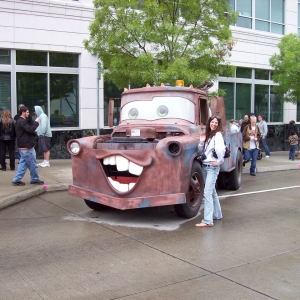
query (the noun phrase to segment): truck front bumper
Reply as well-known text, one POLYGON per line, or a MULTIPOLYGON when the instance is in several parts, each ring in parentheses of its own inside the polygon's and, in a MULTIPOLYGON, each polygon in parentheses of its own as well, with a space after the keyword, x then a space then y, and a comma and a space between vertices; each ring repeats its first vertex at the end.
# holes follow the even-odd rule
POLYGON ((122 210, 131 209, 150 207, 170 205, 182 204, 186 202, 186 198, 184 193, 170 194, 130 198, 119 198, 107 195, 94 191, 73 185, 69 185, 68 193, 73 196, 88 200, 107 206, 122 210))

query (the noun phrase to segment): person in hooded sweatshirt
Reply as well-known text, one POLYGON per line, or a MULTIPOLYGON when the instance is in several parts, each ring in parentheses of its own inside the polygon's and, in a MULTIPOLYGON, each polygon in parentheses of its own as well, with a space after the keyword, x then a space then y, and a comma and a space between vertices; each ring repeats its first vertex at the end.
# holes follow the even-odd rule
POLYGON ((44 153, 44 162, 37 164, 41 167, 50 167, 50 161, 49 163, 50 157, 50 143, 52 135, 51 128, 50 130, 50 125, 48 116, 44 113, 42 108, 39 106, 34 106, 35 110, 35 113, 40 120, 40 124, 36 131, 37 131, 38 139, 38 150, 44 153))

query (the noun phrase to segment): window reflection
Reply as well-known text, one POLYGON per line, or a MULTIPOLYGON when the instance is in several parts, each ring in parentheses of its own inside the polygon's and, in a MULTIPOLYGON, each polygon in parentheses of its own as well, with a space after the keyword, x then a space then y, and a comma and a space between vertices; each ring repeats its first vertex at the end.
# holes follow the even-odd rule
POLYGON ((11 62, 10 50, 4 49, 0 49, 0 64, 10 64, 11 62))
POLYGON ((233 118, 234 118, 234 83, 219 82, 219 89, 220 89, 224 90, 226 94, 225 94, 224 98, 226 115, 226 119, 229 120, 233 118))
POLYGON ((50 52, 49 55, 50 62, 50 66, 55 67, 71 67, 78 68, 78 54, 66 53, 58 53, 50 52))
POLYGON ((23 51, 17 50, 16 53, 16 64, 19 65, 23 65, 42 66, 46 66, 47 64, 47 52, 29 51, 23 51))
POLYGON ((0 105, 4 111, 5 109, 11 110, 11 74, 8 72, 0 72, 0 105))
POLYGON ((50 74, 50 127, 78 127, 79 125, 78 102, 79 98, 78 91, 78 75, 66 74, 50 74))
POLYGON ((34 113, 33 115, 35 105, 42 106, 44 113, 48 114, 47 99, 47 74, 41 73, 23 73, 19 72, 16 74, 17 84, 17 105, 21 104, 21 103, 28 107, 32 116, 35 117, 34 113))
POLYGON ((256 83, 255 88, 255 113, 256 115, 260 114, 264 115, 266 120, 269 122, 283 122, 283 109, 282 96, 273 92, 273 90, 272 86, 266 85, 257 85, 256 83))
POLYGON ((241 119, 243 118, 245 114, 249 114, 251 110, 251 84, 236 83, 236 88, 236 119, 241 119))

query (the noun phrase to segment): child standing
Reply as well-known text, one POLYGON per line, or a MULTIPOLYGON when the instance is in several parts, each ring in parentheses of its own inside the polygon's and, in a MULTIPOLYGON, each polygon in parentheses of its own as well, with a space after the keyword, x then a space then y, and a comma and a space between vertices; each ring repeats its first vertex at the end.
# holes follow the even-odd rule
POLYGON ((299 138, 294 130, 291 130, 291 134, 288 139, 289 145, 290 143, 289 159, 294 160, 295 155, 296 147, 298 144, 298 142, 299 138))

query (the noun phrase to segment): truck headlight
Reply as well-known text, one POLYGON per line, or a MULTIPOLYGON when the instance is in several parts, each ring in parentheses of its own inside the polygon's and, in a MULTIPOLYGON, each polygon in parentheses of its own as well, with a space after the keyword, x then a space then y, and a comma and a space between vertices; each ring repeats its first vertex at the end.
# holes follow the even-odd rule
POLYGON ((70 150, 71 153, 75 155, 77 155, 80 151, 80 145, 79 143, 74 141, 75 142, 71 142, 69 146, 70 150))

